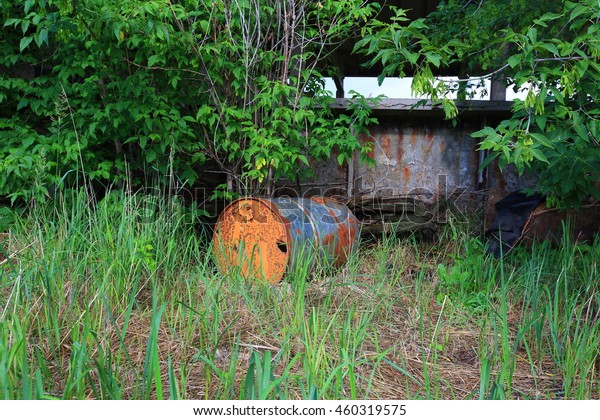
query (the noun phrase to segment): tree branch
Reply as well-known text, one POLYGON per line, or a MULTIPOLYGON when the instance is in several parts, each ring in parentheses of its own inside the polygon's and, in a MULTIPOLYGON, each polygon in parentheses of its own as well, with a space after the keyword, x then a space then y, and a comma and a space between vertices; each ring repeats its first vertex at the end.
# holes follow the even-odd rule
MULTIPOLYGON (((507 63, 501 67, 491 72, 481 76, 477 76, 469 77, 465 79, 460 79, 454 80, 451 82, 465 82, 477 80, 482 80, 487 79, 497 74, 502 72, 511 65, 507 63)), ((551 62, 555 62, 559 61, 564 62, 573 60, 577 61, 585 59, 590 59, 590 57, 572 56, 568 57, 557 57, 551 58, 535 59, 533 63, 551 62)), ((443 78, 439 77, 435 77, 435 80, 442 80, 443 78)))

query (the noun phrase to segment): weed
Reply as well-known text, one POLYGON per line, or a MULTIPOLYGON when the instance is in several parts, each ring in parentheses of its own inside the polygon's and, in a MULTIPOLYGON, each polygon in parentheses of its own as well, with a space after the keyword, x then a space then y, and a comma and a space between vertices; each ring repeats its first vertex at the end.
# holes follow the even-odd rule
POLYGON ((563 242, 557 249, 545 244, 517 248, 500 261, 485 256, 481 242, 454 225, 435 242, 388 236, 375 245, 361 245, 340 271, 315 262, 311 252, 299 253, 279 286, 246 280, 238 270, 217 271, 210 245, 169 196, 111 193, 98 203, 85 192, 58 192, 55 201, 37 205, 27 214, 16 214, 10 229, 10 257, 0 265, 0 398, 87 398, 110 399, 169 398, 301 398, 305 399, 418 398, 597 398, 599 338, 598 242, 586 245, 563 242))

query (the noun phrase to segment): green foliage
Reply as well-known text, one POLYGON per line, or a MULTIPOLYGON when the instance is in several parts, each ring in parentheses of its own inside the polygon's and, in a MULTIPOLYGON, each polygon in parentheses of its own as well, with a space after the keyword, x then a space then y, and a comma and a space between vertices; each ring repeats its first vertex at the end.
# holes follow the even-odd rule
POLYGON ((489 263, 490 256, 485 254, 485 247, 477 238, 461 239, 457 237, 455 240, 462 244, 458 251, 452 255, 451 265, 438 264, 437 271, 439 282, 436 288, 437 294, 437 301, 441 304, 445 296, 462 303, 468 308, 477 312, 485 310, 489 304, 490 295, 486 287, 490 278, 495 277, 494 269, 489 263))
POLYGON ((597 397, 600 322, 599 272, 600 242, 573 245, 565 236, 559 248, 535 245, 532 249, 520 246, 504 259, 484 259, 481 244, 458 226, 435 243, 390 237, 380 243, 361 246, 343 269, 290 273, 286 280, 293 284, 265 285, 248 283, 237 273, 218 273, 208 245, 182 218, 171 197, 116 193, 91 208, 88 194, 61 190, 52 202, 36 205, 11 228, 10 240, 0 245, 11 257, 0 265, 0 398, 124 399, 161 398, 207 399, 266 398, 289 399, 384 399, 449 398, 592 399, 597 397), (139 218, 147 203, 156 203, 156 212, 150 220, 139 218), (156 266, 151 268, 139 252, 145 247, 156 266), (465 272, 470 276, 462 286, 443 282, 460 280, 465 272), (481 304, 473 305, 468 299, 482 295, 481 304), (436 267, 448 267, 446 279, 436 267), (437 293, 447 295, 436 304, 437 293))
POLYGON ((453 101, 449 100, 447 96, 450 90, 447 84, 434 78, 433 70, 442 67, 451 61, 453 50, 463 45, 458 41, 449 38, 443 46, 435 46, 427 34, 428 26, 425 19, 419 19, 411 21, 407 18, 405 10, 390 6, 394 15, 389 23, 376 19, 372 19, 362 28, 361 39, 355 44, 354 51, 371 57, 369 65, 381 64, 383 68, 378 80, 381 85, 385 77, 402 77, 406 75, 406 70, 410 69, 414 75, 413 82, 411 88, 414 94, 426 94, 433 103, 442 105, 447 117, 452 118, 456 116, 458 111, 453 101))
MULTIPOLYGON (((8 231, 9 227, 15 222, 18 216, 18 210, 14 210, 7 206, 0 205, 0 232, 4 232, 8 231)), ((1 248, 0 252, 2 252, 1 248)))
POLYGON ((480 75, 484 72, 492 72, 505 65, 507 56, 506 47, 498 44, 498 38, 501 31, 511 28, 520 28, 527 27, 544 13, 556 13, 564 2, 556 0, 502 0, 477 2, 465 0, 444 0, 434 12, 427 17, 428 30, 427 34, 432 44, 439 48, 444 47, 449 39, 457 42, 458 48, 453 48, 452 55, 452 61, 459 66, 459 75, 464 76, 468 75, 473 76, 480 75))
POLYGON ((288 379, 287 372, 291 366, 291 363, 283 376, 276 379, 273 374, 273 368, 270 351, 267 351, 262 355, 256 352, 251 352, 249 366, 247 371, 243 388, 243 395, 240 397, 246 400, 258 400, 275 399, 275 392, 278 399, 286 399, 281 390, 281 383, 288 379))
POLYGON ((386 77, 404 76, 409 68, 414 75, 412 91, 441 104, 447 117, 456 117, 457 109, 449 95, 456 92, 461 100, 465 98, 467 85, 493 79, 527 93, 526 100, 515 100, 511 118, 494 127, 487 127, 475 133, 474 138, 481 138, 481 149, 490 151, 486 165, 497 158, 501 168, 513 163, 521 174, 528 169, 539 175, 538 189, 549 197, 550 202, 565 207, 579 206, 588 196, 600 197, 597 185, 600 181, 600 112, 596 104, 600 101, 600 90, 597 81, 600 77, 600 58, 598 3, 594 0, 585 0, 578 2, 507 0, 476 2, 461 0, 447 0, 433 13, 424 19, 409 22, 403 11, 397 9, 390 25, 376 20, 370 21, 362 31, 363 38, 356 44, 355 51, 372 56, 370 64, 383 64, 380 82, 386 77), (452 68, 465 78, 456 83, 434 76, 434 69, 452 68))
POLYGON ((136 33, 138 42, 135 46, 117 42, 112 32, 105 29, 115 27, 131 13, 125 2, 110 5, 100 1, 73 2, 67 1, 31 1, 21 5, 2 4, 2 13, 9 17, 4 24, 2 46, 4 50, 0 100, 0 136, 3 140, 0 152, 4 165, 1 172, 10 175, 5 185, 0 185, 0 195, 9 195, 13 200, 18 198, 44 200, 49 185, 56 185, 67 171, 75 169, 93 181, 103 182, 124 179, 128 168, 139 176, 152 166, 165 175, 171 148, 182 158, 172 161, 177 171, 194 180, 194 173, 184 171, 183 154, 192 152, 195 138, 192 129, 182 117, 181 107, 186 105, 182 94, 173 89, 165 89, 169 76, 149 71, 137 72, 129 57, 141 58, 153 51, 157 42, 151 29, 135 27, 133 19, 129 27, 136 33), (31 37, 37 42, 32 43, 25 41, 31 37))
POLYGON ((334 115, 329 106, 332 99, 324 93, 316 66, 329 50, 328 44, 349 34, 356 29, 358 23, 372 14, 377 8, 352 0, 340 2, 292 2, 283 4, 279 2, 246 2, 225 2, 217 4, 226 10, 233 9, 234 13, 216 13, 191 19, 193 12, 179 7, 175 10, 178 26, 185 36, 180 40, 183 47, 192 50, 200 68, 200 76, 208 80, 208 98, 195 114, 196 121, 202 128, 206 153, 220 164, 227 172, 237 191, 270 191, 273 181, 282 177, 293 179, 303 178, 310 174, 307 158, 325 159, 337 150, 340 165, 361 147, 352 130, 359 131, 372 119, 360 111, 349 115, 334 115), (190 39, 189 34, 202 34, 190 39))
POLYGON ((578 206, 589 194, 600 199, 600 192, 597 187, 600 177, 600 110, 597 105, 600 95, 597 81, 600 76, 600 45, 598 41, 599 27, 597 1, 584 1, 579 3, 565 2, 560 14, 546 13, 523 28, 508 28, 497 42, 509 46, 512 54, 507 61, 505 72, 518 90, 526 89, 528 93, 525 100, 516 100, 513 109, 513 117, 494 128, 488 127, 474 134, 475 138, 482 138, 481 148, 490 151, 490 158, 499 157, 500 167, 513 162, 521 173, 529 166, 540 175, 540 189, 556 204, 564 206, 578 206))
POLYGON ((312 2, 304 1, 282 2, 185 0, 178 2, 164 0, 107 2, 99 0, 30 0, 23 3, 1 2, 0 11, 5 21, 0 39, 0 174, 0 196, 8 196, 13 200, 44 200, 62 179, 67 186, 84 180, 100 183, 122 182, 131 176, 134 186, 152 175, 169 182, 167 175, 174 175, 180 184, 188 186, 198 181, 197 166, 210 158, 217 162, 238 192, 258 192, 270 189, 275 179, 310 176, 309 157, 322 159, 338 152, 340 164, 361 148, 355 133, 372 120, 364 113, 351 111, 349 115, 333 115, 316 67, 337 44, 356 30, 358 25, 378 9, 357 0, 312 2), (66 179, 62 177, 71 170, 78 171, 66 179))

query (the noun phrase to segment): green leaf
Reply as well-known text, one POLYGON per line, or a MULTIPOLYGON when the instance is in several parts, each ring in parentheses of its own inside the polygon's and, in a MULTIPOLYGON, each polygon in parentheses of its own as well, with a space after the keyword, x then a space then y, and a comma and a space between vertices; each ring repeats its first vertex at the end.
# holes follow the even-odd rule
POLYGON ((425 54, 426 58, 437 68, 440 66, 441 60, 441 56, 438 54, 428 52, 426 53, 425 54))
POLYGON ((482 129, 471 134, 471 137, 478 138, 487 136, 496 135, 496 131, 491 127, 487 126, 486 127, 482 129))
POLYGON ((532 43, 535 43, 537 40, 537 29, 533 27, 527 31, 527 36, 532 43))
POLYGON ((584 77, 589 65, 589 62, 586 60, 579 60, 575 65, 579 77, 582 78, 584 77))
POLYGON ((33 36, 29 36, 21 39, 20 44, 20 51, 22 52, 30 45, 33 40, 33 36))
POLYGON ((21 27, 23 35, 25 35, 30 25, 30 21, 26 20, 22 20, 21 23, 21 27))
POLYGON ((495 133, 492 135, 488 136, 480 143, 479 144, 479 150, 494 150, 496 149, 498 144, 501 142, 502 138, 501 136, 495 133))
POLYGON ((35 40, 37 46, 40 47, 45 43, 49 46, 48 39, 48 29, 44 27, 40 31, 38 35, 36 35, 35 40))
POLYGON ((569 21, 573 21, 574 20, 582 14, 587 12, 587 7, 583 5, 579 5, 575 7, 571 13, 569 20, 569 21))
POLYGON ((298 155, 297 158, 299 160, 306 165, 309 166, 308 160, 307 160, 306 156, 302 155, 298 155))
POLYGON ((492 162, 497 158, 498 154, 497 152, 492 152, 487 155, 481 164, 479 169, 481 170, 485 168, 492 162))
POLYGON ((401 40, 403 33, 402 31, 398 30, 397 29, 394 33, 393 37, 392 37, 394 45, 397 48, 402 48, 401 40))
POLYGON ((114 22, 113 25, 113 32, 118 42, 119 42, 122 40, 121 35, 121 29, 123 25, 122 22, 114 22))
POLYGON ((27 14, 28 14, 32 6, 34 5, 35 1, 36 0, 26 0, 24 4, 24 13, 27 14))
POLYGON ((145 154, 146 162, 151 163, 153 163, 156 159, 157 154, 155 150, 151 148, 147 150, 146 149, 145 154))
POLYGON ((152 67, 163 57, 160 55, 153 55, 148 58, 148 67, 152 67))
POLYGON ((543 44, 543 46, 544 48, 553 54, 557 56, 560 55, 558 49, 556 45, 552 43, 547 43, 543 44))
POLYGON ((546 147, 552 148, 552 146, 549 141, 547 137, 540 133, 530 133, 531 138, 532 138, 538 143, 546 147))
POLYGON ((551 92, 556 99, 559 103, 564 104, 565 98, 564 100, 564 96, 560 91, 560 90, 553 86, 551 86, 550 89, 551 92))
POLYGON ((541 150, 537 148, 531 148, 529 150, 533 156, 534 157, 538 160, 541 161, 548 163, 549 163, 547 159, 541 150))
POLYGON ((4 27, 12 25, 16 27, 21 21, 21 19, 13 18, 9 18, 11 19, 6 20, 3 26, 4 27))
POLYGON ((523 56, 516 54, 518 55, 514 55, 508 58, 508 63, 511 68, 515 68, 516 67, 521 63, 522 57, 523 56))
POLYGON ((403 55, 408 59, 409 63, 413 65, 416 64, 419 59, 420 55, 417 53, 411 52, 407 50, 405 51, 403 51, 403 55))
POLYGON ((588 138, 588 132, 586 126, 582 123, 574 123, 573 128, 581 139, 587 140, 588 138))
MULTIPOLYGON (((535 119, 536 123, 541 130, 545 130, 546 125, 547 121, 547 115, 538 115, 540 116, 536 116, 535 119)), ((533 138, 533 133, 532 136, 533 138)))

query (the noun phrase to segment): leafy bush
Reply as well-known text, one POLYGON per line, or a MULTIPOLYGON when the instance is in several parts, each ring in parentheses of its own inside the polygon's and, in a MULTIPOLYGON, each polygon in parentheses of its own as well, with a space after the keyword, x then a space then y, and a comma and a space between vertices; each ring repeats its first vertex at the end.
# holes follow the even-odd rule
POLYGON ((450 0, 441 3, 437 10, 426 18, 409 22, 405 12, 397 9, 391 23, 372 20, 362 29, 363 39, 356 44, 356 51, 374 55, 370 63, 384 66, 380 78, 403 76, 410 70, 415 75, 412 85, 413 91, 441 104, 448 118, 454 118, 458 112, 451 95, 455 93, 462 99, 466 98, 468 85, 479 85, 488 79, 513 88, 517 91, 527 92, 526 100, 515 100, 511 117, 494 126, 486 127, 472 135, 481 140, 480 148, 489 152, 485 165, 497 159, 501 168, 513 163, 522 174, 528 168, 539 175, 538 189, 554 204, 564 207, 577 207, 590 195, 600 199, 600 112, 597 105, 600 99, 600 63, 598 5, 596 0, 558 2, 513 0, 500 0, 492 2, 469 2, 461 0, 450 0), (444 69, 452 69, 464 77, 457 82, 445 80, 434 75, 444 69))
POLYGON ((241 192, 269 192, 275 180, 284 176, 292 179, 309 176, 308 157, 323 159, 336 152, 341 164, 357 150, 368 151, 368 145, 360 145, 356 136, 372 119, 362 106, 355 107, 348 115, 334 114, 329 106, 331 99, 324 93, 321 72, 328 54, 378 8, 358 0, 308 2, 183 0, 176 2, 164 0, 107 2, 100 0, 28 0, 20 4, 1 2, 0 9, 5 21, 0 40, 0 168, 0 196, 9 196, 14 200, 45 199, 62 178, 67 185, 78 180, 104 184, 123 183, 130 175, 135 186, 151 175, 172 186, 174 180, 185 187, 200 182, 198 167, 210 158, 229 176, 229 189, 241 192), (77 170, 77 176, 63 177, 70 170, 77 170))

